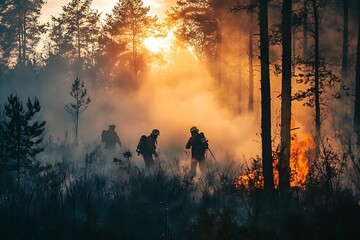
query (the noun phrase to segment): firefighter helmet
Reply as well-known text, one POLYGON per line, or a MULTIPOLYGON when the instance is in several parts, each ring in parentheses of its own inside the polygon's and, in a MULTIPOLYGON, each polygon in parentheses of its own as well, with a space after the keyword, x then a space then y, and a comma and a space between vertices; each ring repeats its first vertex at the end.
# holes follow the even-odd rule
POLYGON ((190 132, 197 131, 199 131, 199 129, 195 126, 194 126, 190 128, 190 132))
POLYGON ((153 129, 151 133, 151 134, 159 136, 160 135, 160 131, 157 129, 153 129))

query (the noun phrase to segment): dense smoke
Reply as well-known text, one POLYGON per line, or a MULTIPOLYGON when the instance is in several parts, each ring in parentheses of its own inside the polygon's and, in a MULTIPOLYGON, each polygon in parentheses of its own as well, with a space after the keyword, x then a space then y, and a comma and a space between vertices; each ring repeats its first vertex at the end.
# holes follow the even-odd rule
MULTIPOLYGON (((217 100, 215 80, 211 77, 206 69, 196 62, 192 55, 184 53, 174 57, 174 62, 160 72, 154 69, 147 79, 142 79, 143 83, 138 91, 130 92, 118 88, 92 89, 87 80, 83 79, 89 95, 92 101, 87 109, 80 115, 79 132, 80 147, 84 144, 99 144, 101 131, 107 128, 109 123, 113 123, 117 126, 116 130, 123 144, 133 152, 134 159, 137 164, 142 165, 142 161, 135 153, 136 144, 142 134, 148 135, 153 128, 158 128, 161 134, 158 140, 158 150, 171 158, 186 158, 184 147, 187 140, 190 135, 189 130, 191 126, 196 125, 208 138, 211 150, 219 161, 239 160, 245 156, 253 156, 259 152, 259 134, 258 130, 259 122, 255 114, 236 116, 225 107, 217 100)), ((74 124, 70 115, 65 111, 64 106, 73 100, 69 94, 72 83, 76 76, 56 75, 50 73, 41 76, 41 85, 38 80, 14 77, 17 81, 6 81, 2 87, 2 103, 10 93, 15 93, 24 101, 28 96, 32 98, 37 97, 42 107, 42 118, 47 121, 47 137, 51 136, 60 142, 65 140, 65 134, 69 137, 68 141, 72 142, 74 124)), ((119 156, 122 151, 118 151, 119 156)), ((207 158, 212 158, 209 154, 207 158)))
MULTIPOLYGON (((260 124, 258 110, 251 114, 247 114, 247 84, 248 72, 246 68, 246 58, 247 37, 236 35, 223 42, 223 56, 224 61, 233 63, 228 68, 238 69, 230 76, 224 77, 224 81, 221 85, 209 71, 209 67, 202 64, 191 54, 186 50, 171 54, 171 62, 165 66, 153 65, 147 77, 137 79, 140 83, 140 87, 136 91, 115 87, 97 88, 92 85, 91 80, 79 75, 80 80, 84 82, 91 100, 89 108, 80 114, 79 127, 79 150, 84 146, 86 151, 90 151, 88 145, 94 146, 100 143, 101 130, 107 129, 109 123, 113 123, 117 126, 116 130, 124 146, 132 151, 135 162, 139 165, 143 164, 142 159, 135 154, 135 148, 139 139, 142 134, 148 135, 153 128, 158 128, 161 133, 158 142, 158 149, 162 155, 170 158, 185 159, 184 146, 190 135, 189 129, 194 125, 204 132, 209 141, 210 147, 217 160, 224 163, 230 161, 243 162, 244 158, 254 157, 260 154, 260 124), (238 39, 240 37, 244 44, 237 44, 240 48, 236 50, 236 57, 242 56, 241 61, 234 59, 234 49, 231 48, 238 39), (241 115, 233 111, 235 105, 240 105, 244 109, 241 115), (240 99, 236 98, 239 90, 244 96, 240 99), (239 86, 237 80, 243 83, 239 86)), ((45 139, 50 137, 59 143, 64 141, 73 142, 74 124, 70 115, 65 111, 64 106, 73 101, 69 93, 73 82, 76 76, 72 74, 66 74, 65 66, 55 64, 31 79, 19 75, 9 77, 2 87, 2 103, 10 93, 17 93, 20 98, 24 100, 29 96, 38 98, 42 107, 42 118, 47 121, 45 139)), ((153 13, 162 14, 174 3, 166 1, 152 5, 153 13)), ((238 21, 234 21, 228 26, 222 26, 222 31, 227 34, 236 28, 238 21)), ((116 78, 121 80, 120 86, 132 85, 127 75, 116 78)), ((61 8, 53 2, 48 2, 48 7, 56 7, 59 12, 61 8)), ((257 80, 255 86, 255 98, 259 96, 257 80)), ((102 2, 94 1, 93 6, 100 6, 102 2)), ((224 73, 233 71, 222 65, 225 69, 224 73)), ((118 149, 117 156, 122 155, 122 150, 118 149)), ((255 99, 256 105, 259 100, 255 99)), ((57 15, 55 11, 51 13, 57 15)), ((212 157, 209 153, 208 158, 212 157)))
POLYGON ((183 151, 186 141, 190 135, 189 128, 195 124, 207 137, 212 151, 221 161, 228 160, 238 160, 244 156, 252 156, 259 151, 258 119, 255 114, 236 116, 225 107, 220 104, 216 97, 216 87, 215 80, 211 77, 206 69, 196 62, 190 54, 181 54, 174 58, 174 62, 160 73, 155 70, 147 79, 143 79, 143 83, 137 92, 129 92, 118 89, 104 89, 91 92, 93 101, 82 117, 80 130, 85 142, 90 139, 98 140, 102 129, 106 129, 108 124, 112 122, 118 125, 116 129, 124 145, 134 151, 138 140, 142 134, 148 135, 153 128, 158 128, 161 132, 158 142, 159 151, 164 154, 180 154, 180 156, 170 156, 181 158, 186 157, 183 151), (224 159, 226 155, 232 159, 224 159))

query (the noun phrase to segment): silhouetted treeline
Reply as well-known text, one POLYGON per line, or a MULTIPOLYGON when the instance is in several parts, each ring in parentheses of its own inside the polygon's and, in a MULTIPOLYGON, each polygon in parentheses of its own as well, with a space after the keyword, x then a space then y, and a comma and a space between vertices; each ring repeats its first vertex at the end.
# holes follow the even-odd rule
MULTIPOLYGON (((1 18, 0 23, 1 41, 0 45, 1 59, 1 79, 7 78, 10 71, 21 71, 18 66, 26 66, 34 70, 43 81, 65 81, 57 76, 64 73, 70 81, 77 76, 93 88, 117 87, 137 89, 151 69, 151 63, 155 61, 166 61, 167 56, 159 56, 146 49, 143 42, 148 37, 162 37, 167 35, 170 29, 177 37, 176 47, 184 46, 191 49, 198 60, 206 65, 219 87, 218 97, 236 113, 243 111, 253 104, 253 96, 249 98, 249 102, 244 101, 247 95, 251 96, 250 80, 255 74, 256 80, 261 77, 256 73, 260 70, 258 58, 254 57, 255 69, 252 56, 260 56, 258 15, 259 11, 258 1, 213 0, 201 1, 178 1, 167 14, 166 21, 160 23, 157 17, 148 16, 150 8, 143 5, 142 1, 121 0, 117 2, 112 11, 101 23, 99 12, 91 8, 92 0, 74 0, 64 4, 60 16, 53 16, 51 21, 44 25, 39 23, 40 11, 45 1, 20 1, 6 0, 0 7, 1 18), (44 41, 39 42, 42 33, 46 33, 44 41), (240 8, 244 11, 233 11, 240 8)), ((355 31, 351 31, 356 23, 356 1, 349 1, 348 5, 343 6, 342 1, 318 1, 314 3, 318 13, 314 14, 311 1, 301 0, 292 3, 292 54, 293 76, 311 89, 311 81, 307 80, 313 76, 315 70, 310 68, 315 64, 313 51, 315 46, 313 35, 316 25, 314 19, 317 15, 323 20, 319 26, 319 66, 339 76, 347 76, 330 92, 345 99, 349 90, 353 90, 355 62, 355 31), (307 69, 300 77, 295 69, 306 65, 307 69), (349 11, 344 21, 342 16, 346 12, 343 7, 348 7, 349 11), (344 62, 340 70, 340 61, 344 62), (342 44, 344 48, 338 48, 342 44)), ((278 72, 281 59, 281 52, 279 46, 281 42, 281 1, 271 1, 269 9, 270 76, 278 72)), ((309 96, 309 92, 302 91, 297 97, 309 96)), ((294 89, 304 89, 301 85, 293 85, 294 89)))

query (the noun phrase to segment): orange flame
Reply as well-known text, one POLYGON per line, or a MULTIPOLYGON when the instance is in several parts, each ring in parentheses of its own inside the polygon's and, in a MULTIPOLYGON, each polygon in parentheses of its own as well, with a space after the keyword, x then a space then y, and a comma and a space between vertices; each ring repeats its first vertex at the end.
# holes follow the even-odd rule
POLYGON ((291 172, 290 179, 290 187, 296 187, 305 188, 306 181, 309 170, 309 161, 308 154, 310 150, 314 149, 315 145, 311 135, 304 135, 299 138, 293 130, 291 136, 291 145, 290 168, 291 172))
POLYGON ((263 188, 264 183, 263 179, 263 175, 261 169, 261 161, 258 159, 254 159, 251 166, 252 167, 247 169, 247 173, 240 176, 235 179, 234 184, 237 189, 256 189, 263 188))
MULTIPOLYGON (((290 163, 290 187, 295 188, 300 188, 305 189, 306 182, 309 171, 309 162, 308 153, 315 148, 314 139, 309 135, 302 135, 300 136, 295 133, 295 131, 291 131, 290 163)), ((234 183, 237 188, 263 188, 263 178, 262 171, 260 171, 260 163, 254 163, 259 166, 252 169, 248 169, 248 173, 240 176, 236 178, 234 183)), ((278 170, 279 158, 275 154, 273 164, 274 184, 276 189, 280 188, 279 187, 279 174, 278 170)))
POLYGON ((258 189, 263 187, 263 178, 262 174, 257 174, 254 169, 250 173, 243 175, 239 177, 235 180, 235 184, 236 188, 243 188, 243 187, 251 189, 258 189))

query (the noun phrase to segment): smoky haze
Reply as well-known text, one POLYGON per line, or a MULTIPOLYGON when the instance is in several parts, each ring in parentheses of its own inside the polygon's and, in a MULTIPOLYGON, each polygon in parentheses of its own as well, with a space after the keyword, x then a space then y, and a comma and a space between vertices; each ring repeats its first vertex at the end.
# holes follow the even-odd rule
MULTIPOLYGON (((119 88, 92 89, 87 79, 79 79, 85 82, 85 86, 91 99, 89 106, 80 116, 79 125, 79 137, 80 147, 90 144, 99 144, 102 130, 107 129, 109 123, 113 123, 117 126, 116 130, 124 146, 130 149, 133 153, 133 158, 138 165, 143 165, 143 160, 135 154, 136 145, 142 133, 148 135, 154 127, 160 130, 158 141, 158 150, 171 158, 185 159, 184 147, 190 135, 189 129, 194 125, 204 132, 209 142, 210 148, 219 162, 223 162, 233 160, 242 161, 244 156, 254 156, 259 153, 259 136, 258 132, 259 120, 255 114, 236 115, 232 112, 218 100, 216 80, 211 77, 207 69, 196 61, 192 55, 182 52, 173 57, 173 62, 160 71, 154 67, 148 77, 144 79, 139 89, 135 91, 130 91, 119 88)), ((5 81, 1 87, 2 103, 10 93, 16 93, 24 102, 28 96, 32 98, 36 97, 40 100, 42 118, 47 121, 46 128, 46 135, 64 141, 65 135, 68 134, 68 141, 72 142, 74 125, 72 118, 65 110, 63 106, 73 101, 69 93, 73 82, 76 76, 64 74, 61 69, 57 69, 55 73, 50 71, 42 74, 41 78, 25 79, 20 76, 14 76, 14 80, 5 81)), ((128 81, 124 76, 123 81, 128 81)), ((118 156, 122 153, 118 150, 118 156)), ((212 157, 208 153, 208 159, 212 157)))
MULTIPOLYGON (((204 132, 209 141, 210 147, 216 158, 221 161, 228 160, 238 160, 244 156, 252 156, 258 152, 258 144, 259 136, 256 135, 259 122, 255 114, 236 116, 219 102, 216 95, 217 91, 215 81, 204 67, 199 64, 190 54, 183 53, 173 57, 174 61, 160 72, 153 69, 152 73, 145 79, 139 89, 131 92, 120 89, 104 89, 90 92, 92 101, 88 110, 81 116, 80 135, 85 142, 91 139, 99 141, 101 130, 107 128, 108 123, 115 123, 117 132, 123 144, 134 152, 138 141, 142 134, 148 135, 154 127, 161 131, 158 140, 158 149, 161 153, 168 154, 172 157, 185 158, 184 147, 190 135, 189 129, 194 125, 204 132)), ((142 162, 138 157, 134 155, 135 160, 142 162)))
MULTIPOLYGON (((210 148, 219 162, 235 161, 242 162, 244 158, 253 157, 260 154, 260 122, 257 110, 250 114, 247 113, 247 85, 248 73, 246 64, 247 60, 247 36, 235 35, 223 42, 223 60, 233 63, 231 68, 237 68, 233 76, 228 76, 221 86, 210 72, 209 67, 200 63, 189 51, 185 50, 170 55, 171 63, 164 66, 154 65, 147 76, 137 81, 141 82, 136 90, 119 87, 95 88, 89 78, 80 76, 80 80, 85 82, 85 86, 91 99, 88 109, 80 114, 79 125, 79 148, 89 152, 88 145, 100 144, 101 133, 111 123, 117 125, 116 130, 124 146, 130 149, 133 153, 133 158, 137 164, 142 165, 144 161, 135 154, 135 149, 141 135, 150 133, 153 128, 159 128, 158 150, 163 154, 172 158, 187 159, 183 149, 190 135, 189 129, 195 125, 205 134, 209 142, 210 148), (244 109, 240 114, 234 109, 237 104, 244 109), (241 91, 244 96, 239 101, 237 91, 241 91), (234 44, 240 37, 243 44, 234 44), (238 53, 234 54, 233 46, 237 46, 238 53), (237 82, 238 78, 243 83, 240 87, 237 82)), ((64 106, 73 101, 69 93, 76 74, 69 74, 65 64, 55 64, 47 66, 45 71, 41 71, 37 76, 30 76, 25 72, 17 70, 4 76, 5 80, 1 82, 1 100, 3 104, 10 93, 16 93, 24 102, 27 97, 33 98, 38 97, 42 108, 40 117, 46 121, 46 140, 49 136, 59 142, 67 140, 72 144, 74 137, 74 122, 70 115, 65 111, 64 106)), ((173 5, 175 1, 153 1, 156 14, 163 13, 173 5)), ((56 11, 49 11, 48 7, 56 7, 60 14, 59 3, 50 1, 44 6, 43 13, 58 15, 56 11)), ((229 33, 238 27, 239 21, 233 21, 226 26, 222 26, 222 31, 229 33)), ((116 77, 121 83, 121 87, 130 85, 127 75, 116 77)), ((257 98, 259 92, 258 81, 255 80, 255 104, 260 101, 257 98)), ((101 6, 100 2, 94 1, 93 7, 101 6)), ((117 155, 122 155, 118 150, 117 155)), ((208 154, 207 158, 213 158, 208 154)), ((232 70, 223 70, 228 72, 232 70)))

